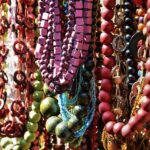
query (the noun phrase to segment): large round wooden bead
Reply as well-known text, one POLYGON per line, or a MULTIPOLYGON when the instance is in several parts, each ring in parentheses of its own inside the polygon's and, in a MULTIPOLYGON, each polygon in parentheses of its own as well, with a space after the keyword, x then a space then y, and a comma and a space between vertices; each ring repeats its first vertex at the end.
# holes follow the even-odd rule
POLYGON ((101 84, 101 89, 109 92, 112 90, 112 81, 108 79, 102 79, 101 84))
POLYGON ((103 0, 103 5, 108 8, 111 9, 115 6, 116 2, 116 0, 103 0))
POLYGON ((103 32, 108 32, 109 33, 113 31, 114 27, 114 25, 112 21, 102 21, 101 26, 101 30, 105 31, 103 32))
POLYGON ((150 7, 147 11, 146 18, 147 22, 148 21, 150 20, 150 7))
POLYGON ((110 121, 115 121, 115 118, 113 113, 109 111, 105 112, 102 114, 102 119, 104 123, 106 123, 110 121))
POLYGON ((146 96, 150 96, 150 84, 146 84, 143 89, 143 95, 146 96))
POLYGON ((103 19, 108 21, 112 19, 114 15, 114 11, 112 9, 104 8, 102 11, 101 15, 103 19))
POLYGON ((137 124, 139 120, 138 116, 132 116, 129 120, 128 124, 129 124, 132 129, 136 124, 137 124))
POLYGON ((111 33, 102 32, 100 36, 100 42, 107 45, 108 44, 110 44, 112 42, 113 38, 111 33))
POLYGON ((137 112, 137 116, 139 120, 140 120, 144 119, 142 118, 146 116, 148 112, 141 108, 141 110, 140 108, 137 112))
POLYGON ((99 93, 98 98, 100 101, 105 102, 110 102, 111 98, 110 92, 109 94, 107 91, 101 90, 99 93))
POLYGON ((107 67, 111 69, 113 66, 114 68, 115 62, 115 61, 114 57, 104 57, 103 60, 103 64, 107 67))
POLYGON ((107 111, 110 111, 111 109, 111 107, 109 103, 105 102, 101 102, 99 105, 98 109, 101 114, 107 111))
POLYGON ((147 0, 147 8, 150 8, 150 0, 147 0))
POLYGON ((113 132, 116 134, 122 133, 121 132, 121 130, 124 125, 125 124, 121 122, 117 122, 119 123, 114 124, 113 128, 113 132))
POLYGON ((114 51, 111 45, 105 45, 103 44, 101 49, 102 53, 103 54, 107 56, 111 56, 112 55, 114 51))

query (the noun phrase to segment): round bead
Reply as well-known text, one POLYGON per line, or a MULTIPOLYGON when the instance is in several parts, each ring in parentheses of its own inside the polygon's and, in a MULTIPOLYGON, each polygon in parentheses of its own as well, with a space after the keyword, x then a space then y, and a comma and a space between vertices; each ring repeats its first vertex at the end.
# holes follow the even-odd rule
POLYGON ((131 58, 128 58, 126 61, 126 63, 130 66, 132 66, 134 62, 133 61, 131 58))
POLYGON ((102 21, 101 28, 101 30, 105 31, 103 32, 108 32, 109 33, 113 31, 114 29, 114 25, 112 21, 102 21))
POLYGON ((112 90, 112 84, 111 80, 107 79, 103 79, 101 82, 101 89, 109 92, 112 90))
POLYGON ((101 43, 106 44, 106 45, 111 43, 113 39, 112 34, 104 32, 102 33, 101 33, 100 37, 100 41, 101 43))
POLYGON ((150 98, 146 97, 148 96, 143 96, 140 101, 141 105, 141 108, 147 111, 149 111, 150 102, 150 98))
POLYGON ((110 92, 109 94, 107 91, 101 90, 99 93, 98 97, 99 101, 106 102, 110 102, 111 98, 110 92))
POLYGON ((106 67, 102 67, 101 70, 101 77, 103 78, 110 79, 112 75, 111 71, 112 70, 106 67))
POLYGON ((129 124, 131 128, 135 126, 138 122, 139 120, 137 116, 132 116, 129 120, 128 124, 129 124))
POLYGON ((111 9, 104 8, 102 11, 101 15, 103 19, 108 21, 112 19, 114 15, 114 11, 111 9))
POLYGON ((148 70, 150 70, 150 59, 148 59, 145 64, 145 68, 148 70))
POLYGON ((146 96, 150 96, 150 84, 146 84, 143 89, 143 95, 146 96))
POLYGON ((109 103, 105 102, 101 102, 99 105, 98 109, 100 113, 104 113, 104 112, 112 110, 111 109, 111 107, 109 103))
POLYGON ((132 24, 133 20, 131 18, 127 17, 125 19, 125 23, 128 24, 132 24))
POLYGON ((150 21, 148 21, 146 25, 146 29, 149 34, 150 32, 150 21))
POLYGON ((134 68, 129 66, 128 68, 128 72, 131 74, 134 74, 135 73, 135 69, 134 68))
POLYGON ((114 57, 104 57, 103 59, 103 63, 106 67, 111 68, 115 65, 115 61, 114 57))
POLYGON ((116 2, 116 0, 103 0, 103 5, 108 8, 111 9, 115 6, 116 2))
POLYGON ((112 55, 114 51, 111 45, 103 45, 101 49, 102 53, 103 54, 107 56, 111 56, 112 55))
POLYGON ((123 137, 126 137, 130 135, 131 131, 131 127, 127 124, 128 125, 123 126, 121 130, 121 133, 123 137))
POLYGON ((128 48, 125 52, 125 56, 128 58, 129 57, 131 57, 131 53, 129 49, 128 48))
POLYGON ((110 121, 106 123, 105 128, 108 133, 112 133, 113 132, 113 128, 115 123, 114 121, 110 121))
POLYGON ((114 115, 112 112, 108 111, 106 113, 105 111, 102 115, 102 119, 104 123, 106 123, 110 121, 114 121, 115 120, 114 115))
POLYGON ((114 124, 113 128, 113 132, 116 134, 119 134, 120 133, 122 128, 124 125, 125 124, 121 122, 117 122, 119 123, 114 124))

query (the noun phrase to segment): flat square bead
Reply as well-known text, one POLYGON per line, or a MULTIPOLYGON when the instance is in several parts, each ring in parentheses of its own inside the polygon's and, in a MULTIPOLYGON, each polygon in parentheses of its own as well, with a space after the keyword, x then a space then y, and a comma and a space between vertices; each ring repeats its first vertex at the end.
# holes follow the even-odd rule
POLYGON ((56 54, 60 54, 62 51, 61 47, 54 47, 54 53, 56 54))
POLYGON ((40 36, 38 40, 38 43, 42 45, 45 45, 46 41, 46 38, 41 36, 40 36))
POLYGON ((79 25, 84 25, 84 19, 82 18, 77 18, 76 20, 76 24, 79 25))
POLYGON ((48 24, 49 26, 48 21, 42 20, 40 24, 40 27, 44 28, 48 28, 48 24))
POLYGON ((42 36, 46 36, 47 34, 47 29, 41 28, 40 31, 40 35, 42 36))
POLYGON ((54 33, 54 39, 56 40, 60 40, 61 38, 61 33, 59 31, 58 33, 54 33))
POLYGON ((77 70, 77 68, 73 66, 69 66, 69 70, 68 71, 73 74, 75 74, 77 70))
POLYGON ((55 31, 57 32, 61 32, 61 25, 55 25, 55 31))
POLYGON ((85 24, 91 25, 92 23, 92 19, 90 18, 86 18, 85 20, 85 24))
POLYGON ((85 30, 84 28, 85 33, 91 33, 92 29, 91 31, 91 26, 85 26, 85 30))
POLYGON ((89 44, 85 43, 83 45, 83 50, 88 50, 89 48, 89 44))
POLYGON ((76 10, 75 15, 75 17, 82 17, 83 15, 83 11, 81 10, 76 10))
POLYGON ((72 55, 72 57, 78 59, 76 58, 80 58, 81 54, 80 50, 73 50, 71 57, 72 55))
POLYGON ((44 20, 48 20, 49 18, 49 14, 44 12, 42 15, 42 19, 44 20))
POLYGON ((55 55, 55 59, 58 61, 61 61, 61 55, 55 55))
POLYGON ((79 50, 82 50, 83 46, 83 43, 79 42, 77 42, 75 48, 79 50))
POLYGON ((59 16, 55 16, 54 19, 55 24, 56 23, 60 23, 60 17, 59 16))
POLYGON ((84 39, 85 42, 90 42, 91 40, 91 35, 86 35, 84 39))
POLYGON ((84 34, 76 34, 76 41, 83 41, 84 36, 82 35, 84 34))
POLYGON ((92 16, 92 11, 84 11, 84 17, 91 18, 92 16))
POLYGON ((65 77, 66 80, 71 81, 74 76, 74 75, 68 72, 65 77))
POLYGON ((86 2, 85 4, 84 2, 84 8, 86 9, 90 9, 91 11, 92 7, 92 3, 90 3, 86 2))
POLYGON ((51 5, 46 4, 45 7, 45 11, 48 12, 49 12, 50 6, 51 5))
POLYGON ((81 54, 81 58, 83 58, 87 57, 88 53, 88 51, 82 51, 81 54))
POLYGON ((56 7, 54 11, 55 15, 59 15, 60 14, 60 10, 57 8, 56 7))
POLYGON ((76 7, 76 8, 81 9, 83 8, 83 2, 81 1, 76 1, 76 5, 75 3, 76 7))
POLYGON ((78 67, 80 64, 80 59, 78 59, 72 58, 71 60, 71 64, 74 66, 78 67))
POLYGON ((56 46, 61 46, 62 42, 60 41, 53 41, 53 45, 56 46))
POLYGON ((82 26, 76 26, 76 32, 81 33, 85 32, 84 31, 84 27, 82 26))

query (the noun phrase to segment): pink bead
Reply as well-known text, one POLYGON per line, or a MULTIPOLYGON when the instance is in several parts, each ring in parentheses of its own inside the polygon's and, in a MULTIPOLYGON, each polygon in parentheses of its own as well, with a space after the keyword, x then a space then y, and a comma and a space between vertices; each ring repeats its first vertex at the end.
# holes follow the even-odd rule
POLYGON ((143 117, 145 117, 146 116, 148 112, 144 110, 142 108, 138 110, 136 115, 140 121, 141 119, 142 121, 143 117))
POLYGON ((111 43, 113 39, 112 34, 104 32, 102 32, 100 36, 100 42, 104 44, 106 44, 106 45, 111 43))
POLYGON ((99 92, 99 93, 98 97, 99 101, 106 102, 110 102, 111 98, 110 94, 106 91, 102 90, 99 92))
POLYGON ((130 135, 131 131, 131 127, 127 124, 128 125, 123 126, 121 130, 121 133, 123 137, 126 137, 130 135))
POLYGON ((138 116, 132 116, 129 120, 128 124, 129 124, 132 129, 136 124, 137 124, 139 120, 138 116))
POLYGON ((114 121, 110 121, 106 123, 105 128, 108 133, 112 133, 113 132, 113 128, 115 123, 114 121))
POLYGON ((150 60, 149 58, 146 62, 145 67, 147 70, 150 70, 150 60))
POLYGON ((147 0, 147 8, 150 8, 150 0, 147 0))
POLYGON ((119 123, 114 124, 113 128, 113 132, 116 134, 120 134, 122 129, 122 128, 125 124, 121 122, 117 122, 119 123))
POLYGON ((146 84, 143 89, 143 95, 146 96, 150 96, 150 84, 146 84))
POLYGON ((102 79, 101 84, 101 89, 109 92, 112 90, 112 81, 108 79, 102 79))
POLYGON ((100 113, 104 113, 104 112, 112 110, 111 109, 111 107, 109 103, 105 102, 101 102, 99 105, 98 109, 100 113))
POLYGON ((104 123, 106 123, 110 121, 115 121, 114 114, 112 112, 108 111, 106 113, 105 111, 102 115, 102 119, 104 123))
POLYGON ((146 25, 147 32, 150 33, 150 21, 148 21, 146 25))
POLYGON ((101 26, 101 30, 103 30, 105 32, 109 33, 113 31, 114 29, 114 25, 112 21, 102 21, 101 26))
POLYGON ((146 84, 150 83, 150 72, 147 72, 144 79, 144 83, 146 84))
POLYGON ((142 97, 141 101, 140 99, 141 104, 141 108, 147 111, 149 111, 150 102, 150 98, 147 97, 147 96, 143 96, 145 97, 142 97))

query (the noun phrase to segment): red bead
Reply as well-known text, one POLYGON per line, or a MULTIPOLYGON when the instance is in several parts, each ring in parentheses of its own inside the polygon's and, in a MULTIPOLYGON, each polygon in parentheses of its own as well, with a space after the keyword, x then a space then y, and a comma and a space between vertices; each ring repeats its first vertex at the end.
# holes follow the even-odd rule
POLYGON ((110 44, 111 43, 113 39, 112 34, 104 32, 102 32, 100 36, 100 42, 104 44, 110 44))
POLYGON ((149 72, 147 73, 146 74, 144 80, 145 85, 146 84, 150 83, 150 72, 149 72))
POLYGON ((133 1, 136 5, 141 6, 142 4, 142 0, 133 0, 133 1))
POLYGON ((102 115, 102 119, 104 123, 106 123, 110 121, 115 121, 114 114, 112 112, 108 111, 106 113, 105 111, 102 115))
POLYGON ((107 67, 111 69, 111 68, 115 66, 115 61, 114 57, 104 57, 103 60, 103 64, 107 67))
POLYGON ((111 109, 111 107, 109 103, 105 102, 101 102, 99 105, 98 109, 100 113, 104 113, 104 112, 112 110, 111 109))
POLYGON ((138 123, 139 119, 138 116, 132 116, 129 120, 128 124, 129 124, 131 128, 136 127, 134 126, 138 123))
POLYGON ((111 9, 104 8, 102 11, 101 15, 103 19, 108 21, 112 19, 114 15, 114 11, 111 9))
POLYGON ((103 90, 102 89, 99 93, 98 97, 99 101, 105 102, 109 102, 111 98, 111 95, 107 92, 103 90))
POLYGON ((112 90, 112 81, 108 79, 102 79, 101 84, 101 89, 109 92, 112 90))
POLYGON ((112 76, 112 74, 111 69, 110 69, 106 67, 102 67, 101 70, 101 77, 104 78, 110 79, 112 76))
POLYGON ((147 111, 150 111, 149 109, 150 107, 150 98, 146 97, 148 96, 143 96, 145 97, 142 97, 141 101, 140 99, 141 104, 141 108, 147 111))
POLYGON ((149 22, 150 19, 150 7, 147 11, 146 18, 149 22))
POLYGON ((114 25, 112 21, 111 20, 109 21, 102 21, 101 26, 101 30, 103 30, 105 32, 109 33, 113 31, 114 29, 114 25))
POLYGON ((111 45, 102 45, 101 51, 103 52, 101 53, 107 56, 111 56, 112 55, 114 51, 111 45))
POLYGON ((103 0, 103 5, 108 8, 111 9, 114 7, 115 7, 116 1, 117 0, 103 0))
POLYGON ((150 21, 148 21, 146 25, 146 29, 149 34, 150 32, 150 21))

